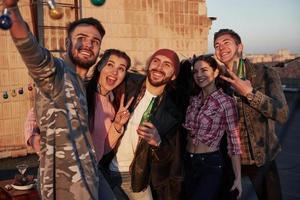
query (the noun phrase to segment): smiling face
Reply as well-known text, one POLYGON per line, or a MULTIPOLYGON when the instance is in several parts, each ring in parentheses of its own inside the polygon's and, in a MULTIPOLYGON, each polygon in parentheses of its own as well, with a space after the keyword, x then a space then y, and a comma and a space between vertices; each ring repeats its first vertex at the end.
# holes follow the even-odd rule
POLYGON ((70 35, 71 36, 67 41, 67 45, 66 43, 68 53, 71 60, 76 66, 87 69, 92 66, 96 62, 100 49, 102 38, 99 32, 94 26, 85 24, 80 24, 82 25, 78 25, 70 35))
POLYGON ((233 38, 233 37, 228 34, 223 34, 225 35, 222 35, 216 39, 214 44, 215 50, 215 54, 219 61, 220 61, 226 65, 226 66, 231 65, 235 61, 233 60, 239 59, 243 49, 243 45, 242 44, 238 44, 233 38))
POLYGON ((176 78, 175 74, 174 65, 170 58, 167 57, 162 55, 157 55, 152 58, 152 59, 149 66, 149 70, 148 72, 147 79, 151 85, 157 87, 167 84, 170 80, 174 80, 176 78))
POLYGON ((203 90, 205 90, 210 93, 210 91, 215 89, 215 79, 218 75, 218 70, 213 70, 213 68, 206 62, 202 60, 199 60, 194 64, 193 77, 196 84, 203 90))
POLYGON ((99 76, 98 82, 101 88, 101 94, 104 95, 111 91, 116 87, 124 80, 126 73, 126 72, 128 65, 127 61, 124 58, 111 54, 106 64, 102 69, 100 73, 100 78, 99 76))

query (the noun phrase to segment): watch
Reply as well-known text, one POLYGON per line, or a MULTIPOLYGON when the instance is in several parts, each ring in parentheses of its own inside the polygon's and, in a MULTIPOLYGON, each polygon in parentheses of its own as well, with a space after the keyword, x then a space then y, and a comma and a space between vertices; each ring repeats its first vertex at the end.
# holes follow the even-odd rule
POLYGON ((246 96, 245 96, 248 101, 249 102, 250 102, 254 99, 255 95, 253 92, 249 92, 251 93, 246 94, 246 96))

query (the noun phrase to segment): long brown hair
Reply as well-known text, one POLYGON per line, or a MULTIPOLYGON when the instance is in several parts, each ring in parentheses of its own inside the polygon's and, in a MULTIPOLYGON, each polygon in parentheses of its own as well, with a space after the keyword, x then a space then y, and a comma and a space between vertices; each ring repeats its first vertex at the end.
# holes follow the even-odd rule
POLYGON ((89 128, 91 132, 94 128, 94 118, 95 114, 96 98, 97 86, 101 71, 103 68, 107 63, 111 55, 114 55, 118 57, 123 58, 125 59, 127 63, 126 70, 128 70, 131 64, 131 60, 129 56, 124 52, 120 50, 116 49, 109 49, 104 52, 104 53, 100 60, 97 64, 92 78, 89 82, 86 89, 87 93, 88 110, 89 128))

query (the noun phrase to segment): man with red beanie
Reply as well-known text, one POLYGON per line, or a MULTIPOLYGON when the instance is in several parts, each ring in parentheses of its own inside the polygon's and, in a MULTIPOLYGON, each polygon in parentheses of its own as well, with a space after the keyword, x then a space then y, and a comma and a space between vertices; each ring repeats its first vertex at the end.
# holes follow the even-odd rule
POLYGON ((180 62, 178 56, 174 51, 167 49, 160 49, 149 58, 147 75, 145 76, 138 74, 128 73, 123 85, 118 88, 115 96, 120 97, 124 92, 126 101, 134 97, 134 100, 129 109, 131 116, 125 128, 117 135, 109 135, 108 139, 117 142, 115 149, 102 160, 103 170, 108 174, 108 178, 117 199, 145 200, 160 199, 166 200, 171 199, 180 199, 182 176, 180 157, 179 129, 181 116, 169 94, 169 83, 176 79, 179 72, 180 62), (145 121, 146 113, 148 116, 145 121))

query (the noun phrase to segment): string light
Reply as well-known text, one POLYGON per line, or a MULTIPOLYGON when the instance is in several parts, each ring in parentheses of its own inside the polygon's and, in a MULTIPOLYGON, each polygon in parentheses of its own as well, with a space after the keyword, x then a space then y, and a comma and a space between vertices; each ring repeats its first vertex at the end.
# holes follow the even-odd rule
POLYGON ((19 88, 18 92, 21 96, 24 92, 23 88, 19 88))
POLYGON ((30 84, 28 84, 28 91, 32 91, 33 90, 33 86, 30 84))
POLYGON ((7 91, 4 91, 3 93, 3 97, 4 99, 8 99, 9 96, 8 95, 7 91))
MULTIPOLYGON (((3 99, 7 99, 11 96, 12 97, 16 97, 19 93, 19 95, 23 95, 25 91, 24 92, 24 87, 17 87, 19 88, 15 88, 2 91, 2 95, 3 99)), ((33 83, 29 83, 27 87, 28 91, 31 92, 32 92, 32 91, 35 86, 35 84, 33 83)))
POLYGON ((102 6, 105 2, 105 0, 91 0, 91 3, 96 6, 102 6))
MULTIPOLYGON (((59 7, 57 7, 55 1, 53 0, 48 0, 46 4, 47 5, 48 3, 49 9, 49 15, 53 20, 61 19, 63 16, 62 8, 60 7, 70 7, 71 4, 69 5, 70 4, 59 3, 59 7)), ((8 14, 8 12, 7 8, 5 8, 3 14, 0 18, 0 28, 4 30, 6 30, 10 28, 12 24, 12 22, 8 14)), ((18 3, 18 7, 20 8, 39 4, 41 4, 36 1, 37 2, 34 2, 26 4, 18 3)), ((71 6, 73 8, 77 8, 77 6, 71 6)), ((0 2, 0 6, 2 4, 4 3, 0 2)), ((46 3, 42 2, 43 5, 46 5, 44 4, 46 3)))
POLYGON ((11 96, 14 97, 18 94, 16 92, 14 88, 11 92, 11 96))
POLYGON ((0 28, 4 30, 6 30, 10 29, 12 25, 12 21, 8 13, 8 9, 6 7, 3 12, 3 15, 0 16, 0 28))
POLYGON ((54 0, 48 0, 47 2, 49 6, 49 14, 51 18, 57 20, 62 18, 63 17, 63 13, 60 8, 57 8, 54 0))

